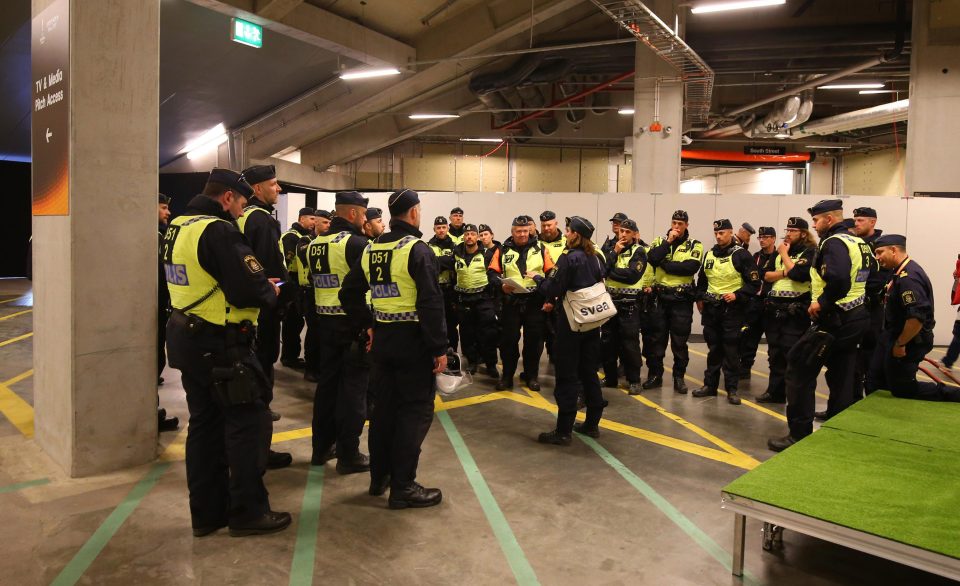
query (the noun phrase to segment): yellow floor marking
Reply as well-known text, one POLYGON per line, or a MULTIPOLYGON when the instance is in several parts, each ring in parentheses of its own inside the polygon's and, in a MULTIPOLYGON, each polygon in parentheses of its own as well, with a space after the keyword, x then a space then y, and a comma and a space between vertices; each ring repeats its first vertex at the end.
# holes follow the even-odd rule
POLYGON ((29 333, 19 336, 0 342, 0 347, 2 347, 33 336, 33 332, 29 332, 29 333))
MULTIPOLYGON (((761 406, 751 401, 741 397, 742 404, 746 405, 749 407, 786 422, 787 418, 781 414, 761 406)), ((698 385, 703 386, 704 382, 689 375, 685 375, 686 379, 693 382, 698 385)), ((665 367, 665 371, 672 373, 672 369, 665 367)), ((726 395, 725 391, 719 389, 719 393, 726 395)))
POLYGON ((502 399, 504 397, 494 394, 487 393, 481 395, 448 401, 444 401, 437 395, 435 405, 435 411, 441 411, 479 404, 502 399))
POLYGON ((33 375, 35 370, 31 369, 1 383, 6 386, 10 386, 19 382, 33 375))
POLYGON ((654 409, 659 413, 681 425, 690 431, 709 441, 718 447, 730 454, 752 460, 754 460, 758 466, 760 462, 755 460, 752 457, 696 425, 675 414, 664 409, 659 405, 651 400, 641 395, 631 395, 632 398, 649 407, 654 409))
MULTIPOLYGON (((607 419, 602 419, 599 424, 602 428, 653 443, 744 469, 749 470, 754 468, 759 462, 748 456, 739 456, 720 450, 703 446, 647 430, 627 425, 607 419)), ((528 391, 529 396, 519 394, 508 391, 503 391, 498 394, 510 400, 556 414, 557 407, 538 394, 528 391)), ((577 420, 583 420, 583 413, 577 413, 577 420)))
MULTIPOLYGON (((752 369, 751 368, 751 373, 769 379, 769 375, 765 373, 752 369)), ((689 352, 706 358, 707 355, 696 350, 688 349, 689 352)), ((823 399, 829 399, 828 395, 815 391, 815 395, 823 399)))
POLYGON ((179 431, 175 438, 166 448, 159 457, 159 460, 164 461, 177 461, 185 459, 185 446, 187 435, 188 426, 184 425, 183 429, 179 431))
POLYGON ((22 296, 15 297, 13 298, 0 301, 0 304, 10 303, 11 302, 23 299, 27 297, 27 295, 20 295, 22 296))
POLYGON ((0 384, 0 412, 26 437, 33 437, 34 433, 34 411, 31 405, 21 398, 15 393, 5 384, 0 384))
POLYGON ((31 309, 27 309, 29 310, 26 310, 14 313, 1 317, 0 316, 0 321, 11 319, 15 317, 29 313, 30 313, 34 310, 31 309))

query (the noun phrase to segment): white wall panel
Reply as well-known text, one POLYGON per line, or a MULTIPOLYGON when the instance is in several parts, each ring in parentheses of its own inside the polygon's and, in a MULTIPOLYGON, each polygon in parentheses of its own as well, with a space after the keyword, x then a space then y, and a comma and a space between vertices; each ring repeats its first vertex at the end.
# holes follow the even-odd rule
MULTIPOLYGON (((722 195, 717 197, 716 219, 728 218, 734 226, 734 234, 744 222, 750 223, 757 231, 760 226, 771 226, 777 229, 778 236, 782 237, 784 224, 779 223, 779 210, 782 197, 767 195, 722 195)), ((754 235, 751 239, 751 243, 749 249, 751 253, 759 251, 758 236, 754 235)), ((711 238, 710 247, 715 241, 711 238)))
POLYGON ((636 221, 642 238, 649 243, 653 239, 655 224, 654 214, 656 202, 655 197, 649 194, 629 193, 611 193, 598 195, 597 230, 594 240, 600 243, 611 234, 609 219, 617 212, 623 212, 630 218, 636 221))
MULTIPOLYGON (((900 202, 907 202, 907 226, 906 231, 908 251, 912 259, 918 262, 930 278, 934 293, 936 326, 935 331, 935 345, 949 345, 952 335, 952 328, 957 315, 957 308, 950 305, 950 294, 957 257, 960 252, 960 234, 950 226, 960 211, 960 201, 953 199, 931 198, 917 198, 908 200, 896 200, 900 202)), ((882 198, 873 197, 870 201, 876 201, 882 198)))

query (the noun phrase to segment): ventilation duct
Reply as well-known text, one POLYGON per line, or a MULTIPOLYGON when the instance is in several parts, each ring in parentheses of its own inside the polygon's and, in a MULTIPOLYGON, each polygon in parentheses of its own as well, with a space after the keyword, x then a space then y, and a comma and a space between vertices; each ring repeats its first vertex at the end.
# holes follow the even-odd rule
POLYGON ((898 101, 817 120, 811 123, 801 125, 791 131, 791 138, 795 139, 818 135, 826 135, 902 121, 907 119, 909 104, 909 99, 898 101))

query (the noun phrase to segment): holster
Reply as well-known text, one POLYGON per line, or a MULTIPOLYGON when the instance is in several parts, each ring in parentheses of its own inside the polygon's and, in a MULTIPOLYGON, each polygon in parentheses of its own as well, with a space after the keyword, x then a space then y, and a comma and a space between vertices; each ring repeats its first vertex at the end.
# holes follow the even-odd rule
POLYGON ((169 323, 175 327, 184 330, 189 338, 194 338, 207 331, 217 327, 196 316, 183 313, 181 310, 174 309, 170 314, 169 319, 169 323))
POLYGON ((809 328, 797 342, 795 347, 791 352, 800 352, 806 366, 812 369, 820 369, 828 358, 831 351, 835 337, 815 324, 809 328))
POLYGON ((226 406, 233 406, 251 403, 262 397, 263 383, 254 369, 240 361, 235 361, 230 367, 214 367, 212 372, 214 381, 214 391, 219 404, 226 406))

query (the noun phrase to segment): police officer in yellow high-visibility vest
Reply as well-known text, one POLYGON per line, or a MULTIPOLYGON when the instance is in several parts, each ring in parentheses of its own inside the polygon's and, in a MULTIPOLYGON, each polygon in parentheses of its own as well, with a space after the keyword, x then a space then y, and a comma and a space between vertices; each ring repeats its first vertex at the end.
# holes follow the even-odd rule
POLYGON ((434 236, 428 241, 428 245, 436 255, 439 269, 439 283, 444 295, 445 304, 446 327, 448 338, 448 346, 456 351, 459 344, 459 338, 456 303, 456 294, 453 289, 454 274, 455 270, 453 256, 453 252, 457 242, 449 235, 449 225, 446 218, 442 216, 437 216, 434 221, 434 236))
POLYGON ((688 227, 689 217, 686 211, 677 209, 672 216, 671 228, 665 237, 657 237, 652 243, 648 255, 648 261, 656 270, 657 311, 654 318, 657 322, 648 364, 649 369, 648 378, 642 385, 645 390, 662 386, 663 363, 668 341, 668 335, 674 358, 673 367, 673 391, 683 394, 688 393, 684 378, 689 359, 687 344, 691 329, 694 297, 694 279, 700 269, 703 258, 703 244, 689 235, 688 227))
MULTIPOLYGON (((550 255, 551 259, 559 259, 566 246, 566 237, 558 227, 558 221, 555 212, 546 209, 539 216, 541 229, 537 237, 540 242, 550 255)), ((552 347, 556 331, 556 320, 546 317, 544 332, 544 345, 551 362, 553 362, 552 347)))
POLYGON ((638 300, 643 291, 641 280, 647 266, 646 250, 639 242, 639 230, 636 222, 625 218, 620 225, 620 239, 611 247, 606 255, 606 287, 616 306, 617 314, 601 327, 601 347, 603 359, 604 378, 603 383, 605 387, 618 388, 618 359, 622 362, 630 395, 641 393, 640 379, 642 363, 640 343, 640 311, 638 300))
POLYGON ((811 302, 807 313, 817 325, 816 331, 809 331, 790 350, 786 375, 788 435, 768 440, 768 448, 779 452, 812 433, 815 408, 815 394, 817 378, 822 367, 826 366, 827 371, 825 376, 830 393, 827 406, 827 416, 832 417, 854 402, 854 371, 858 344, 869 326, 869 314, 864 306, 867 280, 874 262, 871 249, 861 238, 851 235, 843 224, 842 200, 821 200, 809 210, 814 226, 821 238, 816 256, 811 268, 811 302), (822 352, 824 344, 829 345, 829 351, 822 352))
POLYGON ((477 226, 470 224, 464 225, 463 242, 454 248, 455 275, 454 288, 457 298, 458 322, 461 329, 461 342, 464 354, 468 360, 470 372, 475 374, 482 360, 485 366, 487 375, 495 379, 499 379, 499 373, 497 369, 497 354, 498 326, 493 291, 496 284, 490 282, 484 252, 478 241, 479 235, 477 226))
POLYGON ((275 306, 279 291, 266 277, 265 270, 234 223, 252 190, 239 173, 226 169, 213 169, 202 194, 192 199, 183 215, 173 220, 166 231, 161 251, 173 310, 167 328, 170 367, 180 370, 190 416, 186 446, 186 471, 193 531, 199 538, 228 525, 232 535, 239 536, 280 531, 292 522, 289 513, 272 512, 263 480, 272 425, 265 399, 269 384, 252 350, 255 325, 260 310, 275 306))
POLYGON ((455 207, 450 211, 449 220, 449 237, 453 240, 455 244, 461 244, 463 241, 463 237, 465 230, 464 217, 464 213, 463 209, 459 207, 455 207))
POLYGON ((716 244, 706 253, 698 279, 697 287, 698 297, 697 306, 702 316, 703 332, 708 348, 707 365, 704 375, 704 385, 693 392, 693 397, 717 396, 721 370, 729 404, 737 405, 741 403, 738 393, 740 358, 740 337, 745 318, 745 312, 749 298, 755 295, 760 287, 759 273, 750 253, 735 241, 730 219, 719 219, 713 223, 716 244))
POLYGON ((428 507, 441 503, 442 495, 440 489, 424 487, 416 482, 420 448, 432 422, 435 392, 435 374, 446 370, 447 337, 445 330, 444 303, 438 280, 436 257, 427 244, 420 240, 421 209, 418 193, 405 189, 389 195, 390 231, 369 243, 361 258, 361 263, 351 269, 341 287, 340 300, 349 318, 361 329, 372 328, 371 356, 374 371, 383 374, 374 378, 374 405, 370 420, 369 438, 371 474, 370 495, 381 496, 390 487, 389 507, 393 508, 428 507), (366 297, 367 290, 371 291, 372 313, 366 297))
POLYGON ((302 347, 301 342, 301 333, 304 327, 305 315, 302 300, 302 293, 303 289, 299 282, 299 275, 297 259, 297 246, 304 239, 312 239, 315 225, 315 209, 308 207, 299 209, 298 221, 292 224, 291 228, 281 236, 280 242, 288 274, 287 282, 294 284, 297 289, 297 295, 289 304, 282 322, 281 333, 281 350, 280 361, 285 366, 297 369, 304 369, 306 363, 300 356, 302 347))
POLYGON ((318 328, 324 333, 320 337, 319 364, 311 365, 319 378, 315 393, 312 426, 312 465, 322 465, 336 454, 337 462, 336 469, 341 475, 369 471, 369 459, 358 447, 366 415, 366 399, 368 383, 367 332, 349 320, 339 298, 341 285, 350 269, 358 264, 368 241, 362 232, 368 201, 358 191, 337 192, 335 199, 335 214, 326 234, 317 237, 308 245, 307 260, 314 293, 314 304, 318 328))

